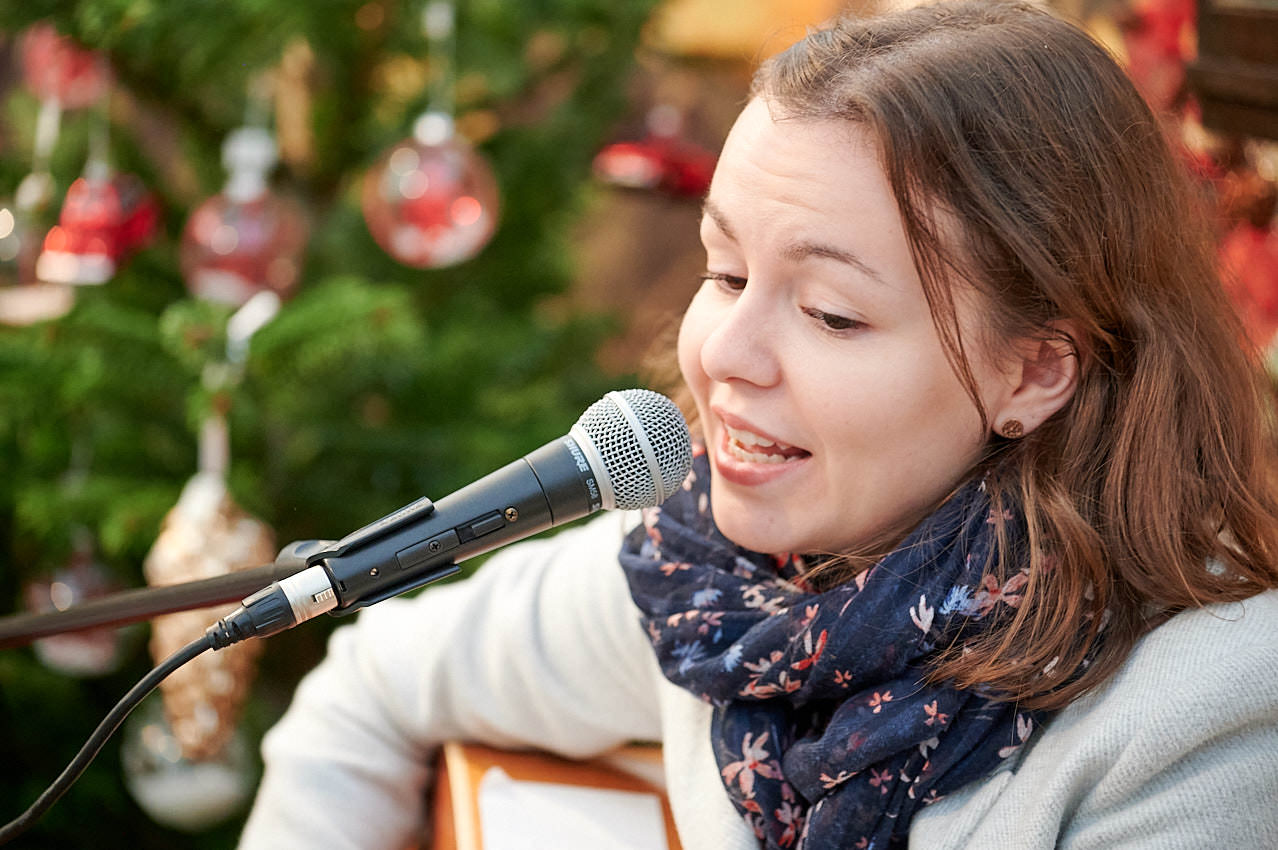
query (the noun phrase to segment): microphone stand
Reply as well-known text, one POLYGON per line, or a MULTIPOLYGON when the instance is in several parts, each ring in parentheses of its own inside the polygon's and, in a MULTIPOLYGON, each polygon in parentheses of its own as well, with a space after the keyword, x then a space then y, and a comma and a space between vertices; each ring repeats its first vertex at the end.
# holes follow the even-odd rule
POLYGON ((122 626, 165 614, 217 605, 234 603, 273 583, 284 579, 306 568, 306 555, 324 546, 331 545, 331 541, 306 540, 292 543, 285 547, 272 564, 233 572, 225 575, 173 585, 131 589, 90 600, 59 611, 18 614, 0 617, 0 649, 23 646, 44 637, 102 626, 122 626))

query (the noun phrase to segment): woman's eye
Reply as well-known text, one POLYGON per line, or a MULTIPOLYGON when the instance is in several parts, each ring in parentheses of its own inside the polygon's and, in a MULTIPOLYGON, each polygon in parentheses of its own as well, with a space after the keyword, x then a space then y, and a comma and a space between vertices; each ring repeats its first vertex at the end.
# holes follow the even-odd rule
POLYGON ((723 273, 711 272, 707 272, 698 276, 703 281, 714 281, 722 288, 729 291, 740 291, 745 288, 747 282, 746 278, 723 273))
POLYGON ((822 323, 828 330, 841 331, 855 329, 863 326, 862 321, 830 313, 814 308, 806 308, 803 312, 822 323))

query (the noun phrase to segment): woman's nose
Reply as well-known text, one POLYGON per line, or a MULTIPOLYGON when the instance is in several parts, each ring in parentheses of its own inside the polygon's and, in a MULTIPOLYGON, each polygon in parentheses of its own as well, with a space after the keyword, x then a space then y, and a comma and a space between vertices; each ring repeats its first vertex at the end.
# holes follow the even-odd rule
POLYGON ((703 370, 713 380, 722 382, 741 381, 760 386, 772 386, 779 381, 781 371, 777 348, 779 333, 779 317, 765 299, 754 296, 748 289, 729 305, 725 305, 712 322, 702 345, 700 356, 703 370))

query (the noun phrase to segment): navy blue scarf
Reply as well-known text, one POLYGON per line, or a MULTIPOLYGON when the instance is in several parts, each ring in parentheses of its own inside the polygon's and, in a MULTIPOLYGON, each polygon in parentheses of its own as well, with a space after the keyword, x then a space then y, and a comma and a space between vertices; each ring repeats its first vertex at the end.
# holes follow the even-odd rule
MULTIPOLYGON (((698 456, 683 490, 645 515, 645 523, 626 539, 620 560, 666 678, 713 704, 712 744, 728 796, 766 848, 884 848, 903 845, 915 811, 966 784, 989 775, 1024 744, 1045 717, 979 692, 923 682, 937 650, 958 644, 1019 603, 1024 571, 999 584, 983 572, 997 543, 990 503, 979 481, 966 485, 916 528, 898 548, 856 579, 819 593, 806 586, 800 558, 765 556, 736 547, 715 528, 709 508, 709 471, 704 456, 698 456)), ((1005 524, 1019 547, 1024 525, 1010 513, 1005 524)))

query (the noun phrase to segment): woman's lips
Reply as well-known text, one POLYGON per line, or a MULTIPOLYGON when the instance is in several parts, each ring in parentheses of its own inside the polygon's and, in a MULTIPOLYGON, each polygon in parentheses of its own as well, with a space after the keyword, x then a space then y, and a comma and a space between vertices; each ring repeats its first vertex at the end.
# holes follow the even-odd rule
POLYGON ((726 447, 731 454, 744 462, 769 463, 784 463, 808 455, 806 451, 746 429, 735 428, 725 423, 724 427, 727 436, 726 447))
POLYGON ((796 469, 811 457, 811 453, 801 448, 793 446, 748 426, 744 421, 716 410, 721 422, 720 436, 716 443, 714 455, 715 466, 720 475, 729 482, 751 486, 769 482, 796 469))

